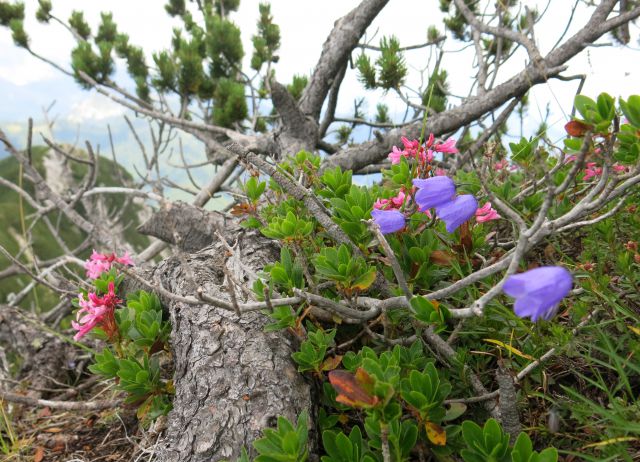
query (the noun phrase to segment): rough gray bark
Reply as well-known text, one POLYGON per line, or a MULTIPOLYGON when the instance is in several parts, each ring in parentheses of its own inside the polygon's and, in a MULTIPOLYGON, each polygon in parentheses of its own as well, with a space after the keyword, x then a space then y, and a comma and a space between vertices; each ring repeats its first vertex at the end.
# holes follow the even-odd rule
POLYGON ((158 238, 165 242, 178 246, 182 251, 194 252, 202 249, 210 245, 216 240, 215 231, 238 227, 228 216, 222 213, 209 211, 180 201, 166 203, 163 208, 154 214, 144 223, 137 228, 140 233, 158 238))
MULTIPOLYGON (((294 420, 302 410, 310 411, 312 406, 309 388, 291 360, 292 342, 284 332, 265 333, 263 328, 268 319, 260 313, 245 314, 240 319, 233 313, 207 306, 194 306, 165 301, 169 311, 172 325, 172 344, 175 363, 175 389, 174 409, 169 415, 167 432, 158 456, 159 461, 202 461, 235 460, 243 447, 251 450, 251 442, 261 435, 261 429, 274 424, 277 416, 282 415, 294 420)), ((221 242, 216 243, 198 252, 165 260, 155 269, 153 278, 158 278, 166 289, 180 295, 194 295, 200 285, 209 295, 230 300, 223 270, 227 250, 221 242)), ((237 282, 248 284, 265 264, 277 258, 277 250, 273 243, 252 231, 243 230, 231 223, 225 230, 225 236, 231 244, 237 241, 233 256, 226 263, 237 282)))
MULTIPOLYGON (((79 353, 77 349, 57 336, 48 333, 42 329, 40 320, 19 308, 7 305, 0 305, 0 353, 7 353, 21 358, 21 367, 15 377, 5 377, 18 379, 27 385, 32 391, 29 396, 37 398, 43 397, 39 390, 51 388, 56 381, 64 383, 68 382, 68 375, 72 373, 79 353)), ((4 374, 0 366, 0 376, 4 374)), ((3 371, 8 376, 9 371, 3 371)))

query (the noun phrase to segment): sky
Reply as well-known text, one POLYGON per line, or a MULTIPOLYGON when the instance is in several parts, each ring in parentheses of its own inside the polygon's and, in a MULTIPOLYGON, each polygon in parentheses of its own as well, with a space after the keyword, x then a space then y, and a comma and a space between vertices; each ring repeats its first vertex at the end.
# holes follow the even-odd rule
MULTIPOLYGON (((123 120, 125 110, 95 92, 83 90, 70 78, 13 45, 9 30, 0 28, 0 94, 4 96, 0 109, 0 126, 18 142, 25 139, 26 119, 33 116, 37 131, 47 132, 43 109, 52 105, 48 120, 55 120, 54 133, 56 140, 74 143, 88 140, 105 148, 108 142, 106 125, 112 128, 118 155, 123 163, 134 163, 139 157, 139 151, 123 120)), ((310 74, 320 54, 322 46, 335 21, 359 3, 354 0, 271 0, 272 14, 281 31, 280 61, 275 65, 277 78, 284 83, 290 82, 294 74, 310 74)), ((143 47, 150 57, 152 52, 169 46, 173 27, 179 25, 179 20, 169 17, 162 7, 163 1, 110 0, 106 2, 71 0, 53 0, 53 14, 66 20, 73 9, 82 9, 89 23, 95 30, 101 11, 108 7, 121 31, 128 33, 132 43, 143 47)), ((571 62, 565 75, 584 74, 588 77, 582 93, 595 97, 601 90, 622 97, 640 93, 640 57, 637 26, 632 25, 632 47, 593 47, 571 62)), ((427 26, 434 25, 444 32, 438 0, 391 0, 369 29, 364 40, 377 45, 382 35, 396 34, 403 46, 425 42, 427 26)), ((531 106, 524 122, 525 135, 535 131, 548 107, 552 134, 559 137, 570 113, 577 82, 552 81, 535 88, 530 95, 531 106)), ((34 18, 38 0, 26 0, 26 29, 31 38, 31 46, 38 53, 68 68, 69 52, 75 43, 69 33, 57 24, 41 25, 34 18)), ((383 101, 390 106, 392 119, 401 120, 406 108, 394 95, 364 90, 357 80, 355 70, 349 70, 342 86, 337 116, 352 116, 354 98, 366 97, 365 112, 372 117, 377 103, 383 101)), ((448 38, 445 49, 457 52, 446 55, 443 65, 450 75, 450 91, 455 95, 466 96, 477 72, 472 68, 474 56, 472 46, 462 50, 461 44, 448 38)), ((574 0, 553 0, 544 18, 536 27, 536 41, 543 54, 549 51, 565 28, 574 0)), ((248 68, 252 48, 251 37, 255 32, 258 15, 258 0, 242 0, 240 10, 230 17, 241 28, 248 68)), ((406 52, 405 59, 412 75, 406 85, 416 89, 420 84, 420 71, 433 65, 435 57, 432 48, 406 52)), ((526 61, 525 53, 520 51, 498 76, 498 83, 518 72, 526 61)), ((194 161, 205 160, 201 146, 184 137, 188 158, 194 161)), ((573 27, 569 29, 567 37, 588 17, 589 10, 582 7, 575 14, 573 27)), ((543 9, 547 2, 523 0, 520 4, 543 9)), ((115 77, 127 79, 121 65, 115 77)), ((457 105, 460 99, 450 98, 451 103, 457 105)), ((612 42, 606 36, 600 43, 612 42)))

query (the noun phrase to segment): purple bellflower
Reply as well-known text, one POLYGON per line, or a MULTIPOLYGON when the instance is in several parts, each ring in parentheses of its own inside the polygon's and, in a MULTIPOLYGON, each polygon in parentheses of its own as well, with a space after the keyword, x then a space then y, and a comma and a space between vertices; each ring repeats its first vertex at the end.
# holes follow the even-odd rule
POLYGON ((456 189, 455 184, 452 179, 446 176, 437 176, 425 179, 414 179, 413 183, 418 189, 415 195, 415 199, 421 211, 436 207, 443 205, 452 200, 456 189))
POLYGON ((405 227, 405 218, 403 214, 397 210, 392 209, 390 210, 384 210, 374 209, 371 213, 374 221, 380 228, 382 234, 389 234, 400 230, 405 227))
MULTIPOLYGON (((478 203, 473 195, 468 194, 458 196, 441 205, 436 206, 436 213, 438 218, 445 222, 447 232, 452 233, 463 223, 470 219, 475 213, 478 208, 478 203)), ((436 177, 439 178, 447 178, 445 177, 436 177)))
POLYGON ((555 316, 560 302, 571 290, 573 283, 571 273, 563 267, 557 266, 546 266, 537 268, 518 274, 510 276, 501 289, 508 295, 516 299, 514 306, 515 314, 520 317, 530 317, 533 323, 540 318, 548 320, 555 316))

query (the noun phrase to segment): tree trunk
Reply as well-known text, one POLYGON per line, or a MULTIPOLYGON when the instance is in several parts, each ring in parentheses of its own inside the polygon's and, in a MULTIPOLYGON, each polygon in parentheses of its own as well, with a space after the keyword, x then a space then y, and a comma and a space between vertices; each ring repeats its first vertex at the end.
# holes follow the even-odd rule
MULTIPOLYGON (((196 306, 165 300, 172 323, 172 344, 175 366, 174 376, 176 392, 173 411, 169 414, 166 436, 159 452, 159 461, 183 461, 187 462, 228 460, 234 462, 244 446, 252 454, 252 441, 261 436, 261 428, 274 425, 279 414, 293 420, 302 411, 312 411, 309 387, 291 360, 292 340, 285 332, 264 333, 267 316, 257 312, 247 313, 239 317, 234 313, 206 305, 196 306)), ((213 230, 208 235, 202 234, 203 244, 214 235, 214 243, 202 250, 172 257, 162 262, 154 271, 153 278, 176 295, 196 295, 197 287, 202 287, 207 295, 231 301, 230 288, 223 269, 225 264, 236 283, 250 286, 264 265, 275 260, 278 254, 276 246, 256 232, 244 230, 230 220, 225 220, 223 235, 234 249, 231 257, 224 244, 215 238, 213 230)), ((171 210, 161 212, 152 219, 158 222, 144 224, 147 232, 153 227, 153 235, 171 242, 182 241, 192 250, 198 238, 192 234, 189 239, 176 238, 181 234, 178 230, 189 224, 179 218, 197 213, 202 215, 199 226, 207 222, 214 230, 220 222, 220 215, 200 210, 188 212, 183 209, 194 207, 183 204, 171 210), (168 226, 161 226, 157 223, 172 223, 168 226)), ((246 299, 237 287, 236 296, 240 302, 246 299)))

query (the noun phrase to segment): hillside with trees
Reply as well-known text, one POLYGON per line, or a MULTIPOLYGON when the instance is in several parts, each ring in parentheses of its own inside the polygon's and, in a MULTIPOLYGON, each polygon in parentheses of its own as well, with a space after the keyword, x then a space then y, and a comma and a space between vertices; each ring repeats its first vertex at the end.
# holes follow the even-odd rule
POLYGON ((95 25, 79 10, 61 18, 55 1, 39 0, 33 12, 20 2, 0 0, 0 24, 19 49, 127 110, 127 123, 137 143, 141 168, 123 172, 113 145, 110 161, 88 139, 81 150, 51 138, 46 149, 34 146, 33 121, 23 144, 11 139, 0 125, 0 142, 10 157, 0 163, 0 202, 4 225, 0 237, 0 447, 7 460, 318 461, 324 462, 636 460, 640 456, 639 269, 640 96, 581 92, 587 75, 570 73, 572 63, 595 47, 621 48, 636 60, 638 1, 545 2, 442 0, 433 4, 443 19, 415 18, 403 10, 404 23, 377 27, 382 11, 407 7, 385 0, 363 0, 332 24, 312 72, 279 80, 281 29, 268 3, 260 3, 256 30, 240 30, 234 23, 240 0, 171 0, 163 7, 176 23, 169 48, 146 50, 136 44, 107 10, 95 25), (524 132, 532 91, 558 83, 574 97, 559 130, 546 118, 530 133, 524 132), (52 60, 31 39, 28 13, 47 27, 65 29, 75 40, 66 63, 52 60), (399 26, 424 29, 424 43, 401 43, 393 31, 399 26), (201 162, 186 161, 181 140, 188 135, 201 143, 201 162), (375 112, 343 88, 350 77, 358 80, 361 93, 376 101, 375 112), (461 64, 466 66, 466 94, 451 91, 461 64), (160 164, 177 151, 183 164, 173 166, 185 184, 160 164), (541 27, 549 11, 563 19, 558 30, 541 27), (343 98, 355 101, 349 118, 336 111, 343 98), (223 195, 233 203, 216 212, 206 206, 223 195), (215 166, 204 182, 193 171, 215 166), (389 97, 403 107, 403 117, 389 107, 389 97), (174 200, 176 190, 190 199, 174 200), (250 35, 251 51, 241 40, 250 35))

